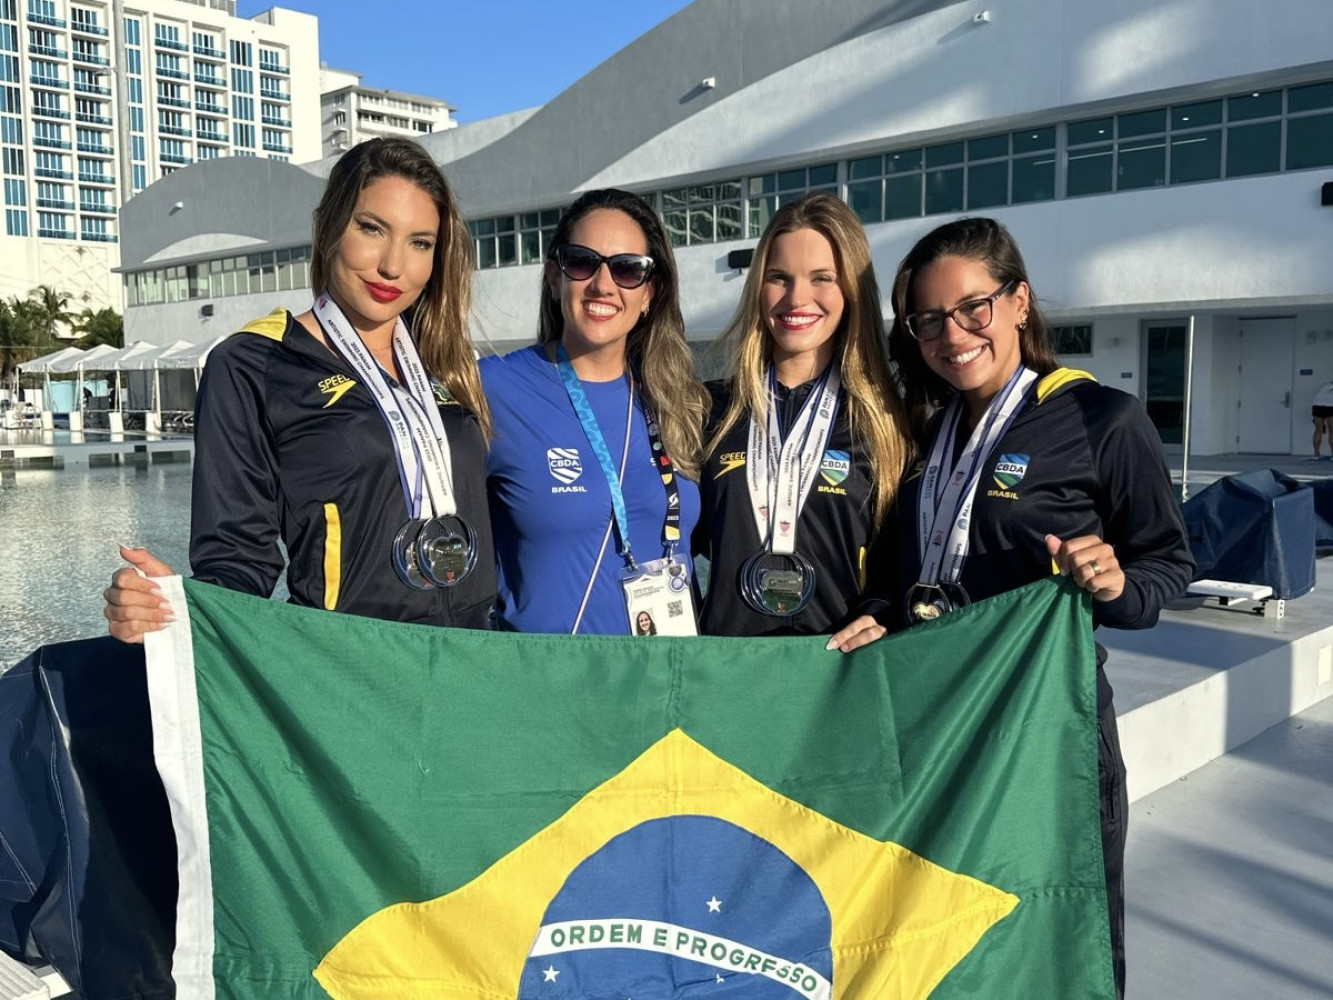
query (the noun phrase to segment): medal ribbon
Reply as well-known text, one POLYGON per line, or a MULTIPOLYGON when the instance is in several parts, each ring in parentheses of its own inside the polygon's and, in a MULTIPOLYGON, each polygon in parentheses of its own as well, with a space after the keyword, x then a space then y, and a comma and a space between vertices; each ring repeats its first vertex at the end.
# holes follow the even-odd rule
MULTIPOLYGON (((619 541, 618 550, 632 569, 636 564, 632 554, 629 535, 628 518, 621 481, 594 412, 570 359, 562 343, 557 342, 556 350, 559 372, 568 396, 606 479, 611 495, 613 516, 619 541)), ((625 434, 626 448, 630 437, 635 390, 631 379, 625 434)))
POLYGON ((396 320, 393 338, 394 354, 403 372, 405 385, 401 388, 392 387, 359 335, 353 329, 335 302, 326 294, 318 296, 312 310, 327 337, 367 386, 392 434, 401 484, 410 518, 456 515, 457 509, 452 483, 451 450, 435 400, 432 385, 401 316, 396 320), (423 475, 427 491, 424 495, 420 487, 423 475))
POLYGON ((807 398, 784 441, 782 435, 774 372, 770 366, 767 421, 762 422, 751 416, 747 449, 747 481, 755 523, 761 542, 773 553, 787 556, 795 552, 798 518, 819 470, 820 460, 832 435, 841 383, 839 366, 835 363, 828 367, 807 398))
POLYGON ((956 464, 952 458, 964 404, 961 394, 955 395, 948 405, 933 441, 919 488, 918 523, 921 569, 918 586, 934 587, 943 582, 953 584, 959 580, 969 549, 969 521, 984 462, 1015 419, 1038 377, 1032 370, 1019 366, 992 400, 965 445, 956 464), (941 492, 939 483, 948 480, 941 492))

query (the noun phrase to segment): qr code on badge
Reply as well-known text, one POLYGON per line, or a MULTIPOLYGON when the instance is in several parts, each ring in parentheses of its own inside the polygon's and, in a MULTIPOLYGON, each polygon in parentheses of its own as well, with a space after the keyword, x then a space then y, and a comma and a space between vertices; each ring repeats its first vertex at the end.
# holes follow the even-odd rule
POLYGON ((683 602, 679 600, 668 603, 668 617, 673 618, 683 615, 683 602))

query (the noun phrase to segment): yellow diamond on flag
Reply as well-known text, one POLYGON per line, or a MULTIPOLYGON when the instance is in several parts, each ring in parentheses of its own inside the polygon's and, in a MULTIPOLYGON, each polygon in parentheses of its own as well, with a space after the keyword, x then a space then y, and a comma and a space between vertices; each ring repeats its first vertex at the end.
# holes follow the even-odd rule
POLYGON ((388 1000, 392 998, 577 998, 598 996, 671 997, 707 982, 710 997, 924 999, 991 927, 1015 909, 1018 897, 973 878, 946 870, 898 845, 868 837, 774 791, 715 755, 680 730, 674 730, 548 826, 458 890, 424 903, 398 903, 368 917, 326 955, 314 975, 335 1000, 388 1000))

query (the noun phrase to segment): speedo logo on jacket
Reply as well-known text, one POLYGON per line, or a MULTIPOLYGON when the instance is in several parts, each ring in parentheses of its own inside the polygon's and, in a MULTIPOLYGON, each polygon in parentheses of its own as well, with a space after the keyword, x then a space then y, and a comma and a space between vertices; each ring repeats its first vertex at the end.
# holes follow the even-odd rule
POLYGON ((338 374, 321 380, 318 384, 319 391, 329 397, 323 408, 329 408, 341 399, 343 395, 358 383, 342 374, 338 374))
POLYGON ((548 470, 559 484, 550 488, 552 493, 587 493, 586 487, 576 483, 584 471, 578 448, 552 448, 547 450, 546 455, 548 470))

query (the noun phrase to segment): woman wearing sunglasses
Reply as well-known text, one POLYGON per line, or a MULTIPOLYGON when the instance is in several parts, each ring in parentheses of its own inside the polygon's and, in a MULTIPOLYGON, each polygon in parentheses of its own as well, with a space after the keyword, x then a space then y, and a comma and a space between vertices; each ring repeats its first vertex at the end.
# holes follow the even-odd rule
POLYGON ((701 616, 701 632, 731 636, 828 633, 843 622, 861 594, 866 548, 889 507, 910 450, 903 410, 888 367, 879 308, 880 299, 864 228, 845 203, 829 193, 815 193, 776 212, 758 244, 740 304, 724 336, 732 348, 733 378, 710 386, 716 399, 704 475, 704 531, 711 560, 710 585, 701 616))
POLYGON ((487 468, 500 570, 499 620, 504 627, 529 632, 628 634, 639 610, 648 610, 662 635, 694 632, 689 539, 699 514, 698 473, 707 394, 694 375, 680 310, 674 257, 656 212, 636 194, 610 189, 586 192, 562 215, 552 239, 542 279, 538 344, 480 364, 496 427, 487 468))
MULTIPOLYGON (((1094 624, 1127 629, 1152 627, 1164 603, 1184 590, 1195 568, 1156 430, 1136 398, 1099 385, 1084 373, 1058 367, 1018 248, 1005 227, 987 218, 948 222, 920 240, 900 265, 893 288, 895 315, 889 347, 907 386, 909 411, 927 446, 925 462, 912 470, 899 496, 897 533, 885 530, 886 549, 872 553, 873 590, 882 598, 863 606, 876 617, 860 617, 829 642, 846 651, 878 638, 887 630, 936 618, 962 604, 1003 593, 1060 571, 1092 595, 1094 624)), ((1097 645, 1102 830, 1116 981, 1123 996, 1123 851, 1128 806, 1110 685, 1102 668, 1106 651, 1097 645)))
MULTIPOLYGON (((335 164, 314 218, 312 286, 319 292, 312 307, 298 316, 281 309, 218 345, 207 361, 197 404, 190 557, 194 578, 256 595, 270 595, 288 557, 287 583, 293 603, 397 621, 488 628, 497 585, 484 473, 489 413, 467 331, 472 274, 471 241, 443 175, 424 149, 404 139, 373 139, 351 149, 335 164)), ((172 570, 145 550, 121 550, 134 567, 115 573, 105 609, 112 635, 133 642, 172 619, 171 613, 150 578, 172 570)))

